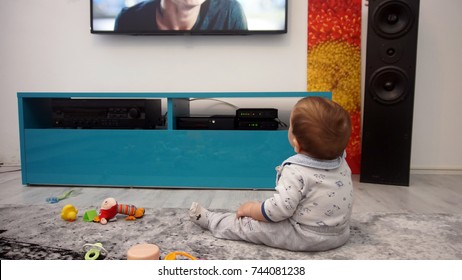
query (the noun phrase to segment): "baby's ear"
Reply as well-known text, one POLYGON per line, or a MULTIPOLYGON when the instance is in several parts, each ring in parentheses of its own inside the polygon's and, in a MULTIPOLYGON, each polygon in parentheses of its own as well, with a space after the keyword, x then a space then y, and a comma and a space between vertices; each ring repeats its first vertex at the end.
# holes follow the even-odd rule
POLYGON ((292 142, 294 149, 294 150, 296 153, 300 153, 301 150, 300 147, 298 140, 297 141, 296 137, 293 137, 292 142))

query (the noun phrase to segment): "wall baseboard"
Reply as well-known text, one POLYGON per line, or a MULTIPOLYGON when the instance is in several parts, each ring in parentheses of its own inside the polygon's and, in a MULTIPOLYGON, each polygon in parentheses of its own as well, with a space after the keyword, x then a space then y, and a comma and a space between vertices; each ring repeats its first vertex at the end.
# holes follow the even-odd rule
POLYGON ((462 168, 411 168, 410 173, 411 175, 418 174, 426 174, 445 175, 462 175, 462 168))

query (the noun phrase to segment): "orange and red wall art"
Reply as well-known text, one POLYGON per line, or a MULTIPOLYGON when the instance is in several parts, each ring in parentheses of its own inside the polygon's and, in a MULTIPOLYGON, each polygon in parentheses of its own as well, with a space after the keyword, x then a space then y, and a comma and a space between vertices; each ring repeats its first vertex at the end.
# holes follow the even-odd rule
POLYGON ((346 109, 351 117, 353 128, 352 134, 347 149, 347 160, 354 175, 360 173, 360 151, 361 145, 360 141, 361 125, 361 9, 361 0, 308 0, 308 14, 307 87, 307 91, 327 91, 332 92, 332 99, 346 109))

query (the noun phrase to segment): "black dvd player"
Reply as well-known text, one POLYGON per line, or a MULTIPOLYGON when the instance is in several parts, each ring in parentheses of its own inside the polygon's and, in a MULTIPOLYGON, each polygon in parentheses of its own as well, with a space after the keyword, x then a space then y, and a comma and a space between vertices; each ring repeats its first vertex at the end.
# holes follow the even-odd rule
POLYGON ((184 130, 188 129, 195 130, 235 130, 235 115, 214 115, 212 116, 184 116, 176 118, 176 128, 180 130, 184 130))

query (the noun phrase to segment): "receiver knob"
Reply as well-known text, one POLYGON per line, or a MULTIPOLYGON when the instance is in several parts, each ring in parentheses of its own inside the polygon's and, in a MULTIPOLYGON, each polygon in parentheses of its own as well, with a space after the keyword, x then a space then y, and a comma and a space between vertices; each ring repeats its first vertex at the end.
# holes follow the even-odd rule
POLYGON ((140 117, 141 115, 140 110, 137 108, 131 108, 128 112, 128 116, 133 119, 136 119, 140 117))

